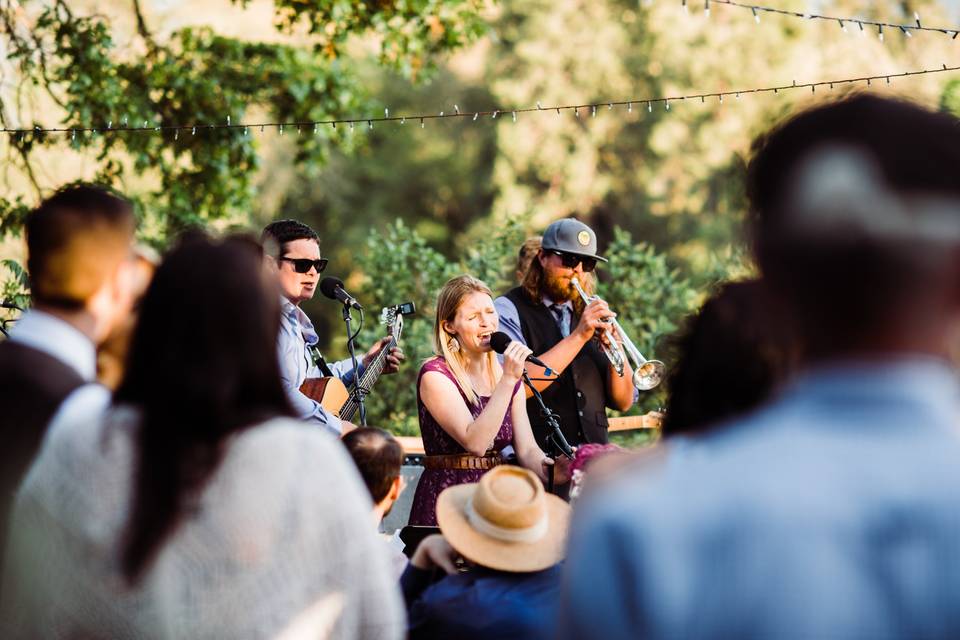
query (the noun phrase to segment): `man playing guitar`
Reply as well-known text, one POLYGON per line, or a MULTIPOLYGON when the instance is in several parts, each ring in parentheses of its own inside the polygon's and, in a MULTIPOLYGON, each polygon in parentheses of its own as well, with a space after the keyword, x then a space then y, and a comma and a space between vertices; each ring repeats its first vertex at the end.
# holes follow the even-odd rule
MULTIPOLYGON (((261 234, 266 268, 277 277, 282 295, 282 316, 278 345, 282 381, 295 411, 302 419, 322 426, 339 437, 356 426, 343 420, 300 391, 305 379, 326 376, 335 376, 349 386, 356 378, 351 361, 347 359, 327 365, 319 354, 313 352, 319 339, 312 323, 300 307, 301 302, 312 298, 318 285, 319 275, 326 267, 327 260, 321 257, 318 235, 308 226, 295 220, 280 220, 269 224, 261 234)), ((388 355, 384 373, 395 373, 405 357, 399 347, 393 347, 388 355)), ((363 370, 390 340, 389 336, 379 341, 363 356, 359 366, 363 370)))

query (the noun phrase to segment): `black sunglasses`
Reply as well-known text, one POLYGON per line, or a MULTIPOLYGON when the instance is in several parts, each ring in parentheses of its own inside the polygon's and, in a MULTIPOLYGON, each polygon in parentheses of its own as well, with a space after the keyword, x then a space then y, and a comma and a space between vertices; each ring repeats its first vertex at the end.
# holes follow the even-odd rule
POLYGON ((300 273, 308 273, 312 266, 318 274, 324 271, 328 263, 328 259, 323 258, 314 260, 303 258, 297 258, 279 257, 278 260, 282 261, 286 261, 291 263, 295 272, 300 273))
POLYGON ((584 273, 592 272, 595 268, 598 261, 594 258, 587 257, 566 253, 559 251, 552 251, 553 254, 559 256, 561 259, 563 266, 571 269, 576 268, 577 264, 582 264, 582 269, 584 273))

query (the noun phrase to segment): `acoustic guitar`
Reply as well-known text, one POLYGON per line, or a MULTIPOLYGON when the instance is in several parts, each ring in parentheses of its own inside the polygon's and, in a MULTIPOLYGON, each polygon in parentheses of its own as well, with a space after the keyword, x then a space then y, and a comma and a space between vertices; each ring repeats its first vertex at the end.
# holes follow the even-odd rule
POLYGON ((399 343, 403 328, 403 316, 415 313, 415 304, 410 302, 383 308, 380 320, 386 327, 390 339, 365 369, 360 377, 349 390, 338 377, 307 378, 300 387, 300 391, 343 420, 352 421, 360 407, 353 393, 358 385, 364 395, 369 394, 386 367, 389 351, 399 343))

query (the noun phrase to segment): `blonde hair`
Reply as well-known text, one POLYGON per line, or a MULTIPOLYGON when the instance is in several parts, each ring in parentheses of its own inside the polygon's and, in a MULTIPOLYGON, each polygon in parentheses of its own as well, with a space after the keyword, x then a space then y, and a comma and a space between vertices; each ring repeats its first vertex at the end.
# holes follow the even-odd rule
MULTIPOLYGON (((451 350, 451 342, 455 337, 443 328, 443 322, 452 323, 464 299, 472 293, 483 293, 492 297, 492 292, 484 282, 470 275, 462 275, 453 278, 444 285, 438 295, 433 341, 435 355, 443 357, 471 405, 479 407, 479 395, 474 388, 466 372, 461 349, 451 350)), ((491 351, 484 356, 485 373, 491 389, 498 383, 502 374, 502 370, 495 353, 491 351)))

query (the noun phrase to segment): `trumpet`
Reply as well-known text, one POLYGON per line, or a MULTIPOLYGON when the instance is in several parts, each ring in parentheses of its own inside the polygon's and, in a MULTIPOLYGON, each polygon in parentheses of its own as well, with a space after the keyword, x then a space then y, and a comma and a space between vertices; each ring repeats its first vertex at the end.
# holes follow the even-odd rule
MULTIPOLYGON (((637 348, 620 324, 613 317, 603 320, 609 325, 602 330, 607 344, 601 344, 602 350, 619 376, 623 376, 625 365, 629 357, 633 359, 634 366, 632 381, 635 388, 642 391, 653 389, 661 383, 666 366, 660 360, 647 360, 637 348), (619 342, 615 339, 614 330, 619 338, 619 342)), ((584 291, 577 278, 573 278, 571 282, 583 300, 586 305, 599 298, 596 296, 590 296, 584 291)))

